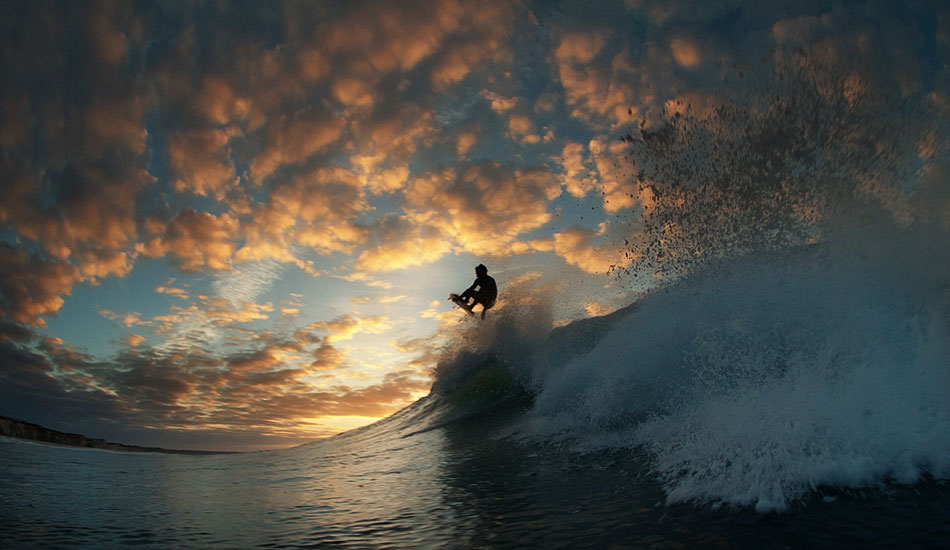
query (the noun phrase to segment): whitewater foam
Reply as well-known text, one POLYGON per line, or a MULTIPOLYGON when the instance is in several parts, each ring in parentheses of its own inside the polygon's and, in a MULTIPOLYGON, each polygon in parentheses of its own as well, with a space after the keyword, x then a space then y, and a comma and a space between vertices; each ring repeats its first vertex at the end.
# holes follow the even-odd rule
POLYGON ((950 331, 944 287, 934 270, 920 271, 919 250, 873 245, 865 241, 859 246, 820 245, 724 261, 641 300, 635 312, 615 326, 591 352, 562 364, 534 364, 532 385, 538 397, 525 428, 537 438, 569 440, 578 447, 643 447, 653 455, 655 475, 665 484, 669 502, 689 501, 754 506, 761 511, 785 509, 789 503, 820 486, 865 487, 889 482, 911 483, 926 475, 945 480, 950 472, 950 331))

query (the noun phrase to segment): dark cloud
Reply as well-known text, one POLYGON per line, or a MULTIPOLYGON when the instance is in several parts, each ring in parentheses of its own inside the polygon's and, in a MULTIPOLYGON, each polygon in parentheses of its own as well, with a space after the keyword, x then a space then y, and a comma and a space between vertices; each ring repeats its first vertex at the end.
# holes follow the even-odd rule
POLYGON ((35 332, 26 326, 3 319, 0 319, 0 341, 10 343, 23 344, 34 340, 39 337, 35 332))
POLYGON ((73 285, 80 279, 78 269, 68 264, 51 260, 47 260, 38 255, 28 253, 0 241, 0 314, 17 322, 36 325, 44 325, 43 315, 55 314, 63 304, 62 296, 70 293, 73 285))

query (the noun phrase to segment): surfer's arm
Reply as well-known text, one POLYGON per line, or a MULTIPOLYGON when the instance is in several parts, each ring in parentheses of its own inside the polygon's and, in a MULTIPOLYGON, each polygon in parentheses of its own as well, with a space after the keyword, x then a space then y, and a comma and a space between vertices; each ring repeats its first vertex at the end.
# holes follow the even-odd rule
POLYGON ((468 289, 463 292, 460 296, 462 299, 466 299, 472 296, 475 290, 478 285, 478 280, 476 280, 468 289))

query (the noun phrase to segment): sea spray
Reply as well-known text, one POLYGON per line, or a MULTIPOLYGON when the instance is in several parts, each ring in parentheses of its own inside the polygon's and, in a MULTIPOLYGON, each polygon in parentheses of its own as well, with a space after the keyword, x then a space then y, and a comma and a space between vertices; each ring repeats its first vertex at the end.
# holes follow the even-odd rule
POLYGON ((552 322, 550 303, 536 296, 506 296, 507 305, 491 312, 486 319, 467 319, 445 337, 449 343, 443 347, 434 375, 432 393, 445 394, 453 392, 479 371, 489 365, 503 365, 517 383, 522 384, 526 381, 524 369, 519 366, 529 363, 542 346, 551 330, 552 322))
POLYGON ((932 96, 882 87, 879 94, 848 94, 848 85, 805 53, 777 52, 772 80, 763 79, 735 96, 723 95, 694 110, 687 99, 672 101, 624 137, 639 204, 629 238, 634 265, 618 272, 619 280, 654 286, 631 314, 605 334, 593 351, 571 359, 550 357, 532 364, 535 407, 522 425, 531 438, 568 442, 576 448, 640 448, 648 450, 670 502, 725 503, 777 511, 820 486, 863 487, 947 477, 950 470, 950 263, 945 127, 933 124, 939 104, 932 96))
POLYGON ((669 501, 722 502, 778 511, 817 486, 862 487, 893 481, 908 483, 926 476, 945 479, 950 469, 950 325, 944 288, 937 274, 916 272, 915 249, 876 248, 870 247, 847 256, 834 247, 823 245, 718 263, 640 301, 637 309, 604 337, 592 352, 561 365, 550 364, 536 374, 536 405, 525 425, 537 438, 570 440, 578 447, 644 447, 653 455, 655 473, 666 487, 669 501))

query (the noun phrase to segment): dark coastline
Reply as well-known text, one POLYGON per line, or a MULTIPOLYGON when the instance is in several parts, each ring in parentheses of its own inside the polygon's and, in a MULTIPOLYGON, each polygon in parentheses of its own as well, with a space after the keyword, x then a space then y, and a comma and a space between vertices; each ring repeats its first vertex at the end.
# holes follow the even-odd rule
POLYGON ((200 455, 235 454, 229 451, 215 451, 168 449, 156 447, 147 447, 110 442, 104 439, 90 438, 80 434, 59 432, 40 425, 3 416, 0 416, 0 436, 4 436, 47 444, 90 448, 126 452, 200 455))

